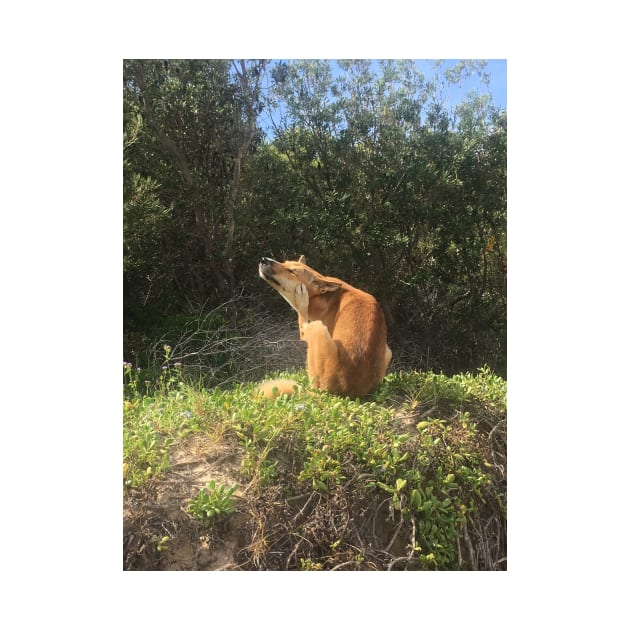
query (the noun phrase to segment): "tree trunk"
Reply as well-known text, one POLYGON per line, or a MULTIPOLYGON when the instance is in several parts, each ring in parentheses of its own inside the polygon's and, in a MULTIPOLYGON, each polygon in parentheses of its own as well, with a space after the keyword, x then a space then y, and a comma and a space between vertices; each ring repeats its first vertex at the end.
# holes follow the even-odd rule
POLYGON ((235 158, 229 195, 226 205, 225 214, 227 229, 226 240, 223 255, 225 268, 229 279, 231 290, 235 288, 233 256, 233 251, 236 228, 235 211, 236 201, 240 186, 243 159, 256 133, 256 104, 259 98, 260 82, 267 61, 261 61, 256 73, 252 84, 245 60, 240 60, 240 71, 236 71, 241 85, 247 119, 247 129, 243 141, 239 147, 235 158))

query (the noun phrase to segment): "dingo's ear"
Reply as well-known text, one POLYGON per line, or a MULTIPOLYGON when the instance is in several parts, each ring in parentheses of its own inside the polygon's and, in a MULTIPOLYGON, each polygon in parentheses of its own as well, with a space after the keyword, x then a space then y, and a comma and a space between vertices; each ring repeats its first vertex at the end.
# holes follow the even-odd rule
POLYGON ((302 264, 306 264, 306 260, 304 255, 301 255, 298 260, 299 263, 302 264))
POLYGON ((326 292, 338 290, 341 286, 341 283, 321 280, 316 279, 311 282, 312 287, 322 294, 326 292))

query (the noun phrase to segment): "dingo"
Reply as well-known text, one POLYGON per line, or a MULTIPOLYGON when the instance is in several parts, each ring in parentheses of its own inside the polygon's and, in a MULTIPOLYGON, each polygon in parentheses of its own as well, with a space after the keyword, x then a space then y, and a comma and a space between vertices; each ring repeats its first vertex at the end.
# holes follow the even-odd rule
MULTIPOLYGON (((297 261, 288 261, 281 263, 269 258, 262 258, 259 265, 259 276, 276 289, 298 314, 300 336, 307 344, 307 370, 313 386, 333 393, 355 397, 369 394, 383 378, 392 356, 387 340, 386 322, 381 308, 374 297, 336 278, 324 276, 306 265, 304 255, 297 261)), ((265 396, 272 397, 274 387, 281 393, 293 393, 296 383, 286 380, 266 382, 259 387, 265 396)))

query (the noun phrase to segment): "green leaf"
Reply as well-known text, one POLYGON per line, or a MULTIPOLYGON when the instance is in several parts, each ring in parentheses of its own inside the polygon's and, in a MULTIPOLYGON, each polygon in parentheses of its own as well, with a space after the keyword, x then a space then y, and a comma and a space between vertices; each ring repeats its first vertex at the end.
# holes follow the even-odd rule
POLYGON ((413 489, 411 493, 410 500, 411 505, 416 508, 419 508, 421 505, 423 500, 420 491, 417 489, 413 489))

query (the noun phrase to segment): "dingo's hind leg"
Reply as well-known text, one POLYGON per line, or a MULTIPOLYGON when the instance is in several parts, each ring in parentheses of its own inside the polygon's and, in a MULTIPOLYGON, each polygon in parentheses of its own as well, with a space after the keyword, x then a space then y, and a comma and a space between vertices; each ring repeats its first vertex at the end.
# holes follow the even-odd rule
POLYGON ((309 377, 316 388, 323 388, 334 392, 338 387, 336 375, 338 368, 338 349, 327 328, 321 321, 317 320, 306 324, 302 328, 302 335, 307 344, 307 366, 309 377))
POLYGON ((391 361, 392 357, 392 352, 388 345, 386 345, 386 349, 384 361, 384 367, 383 372, 385 372, 391 361))

